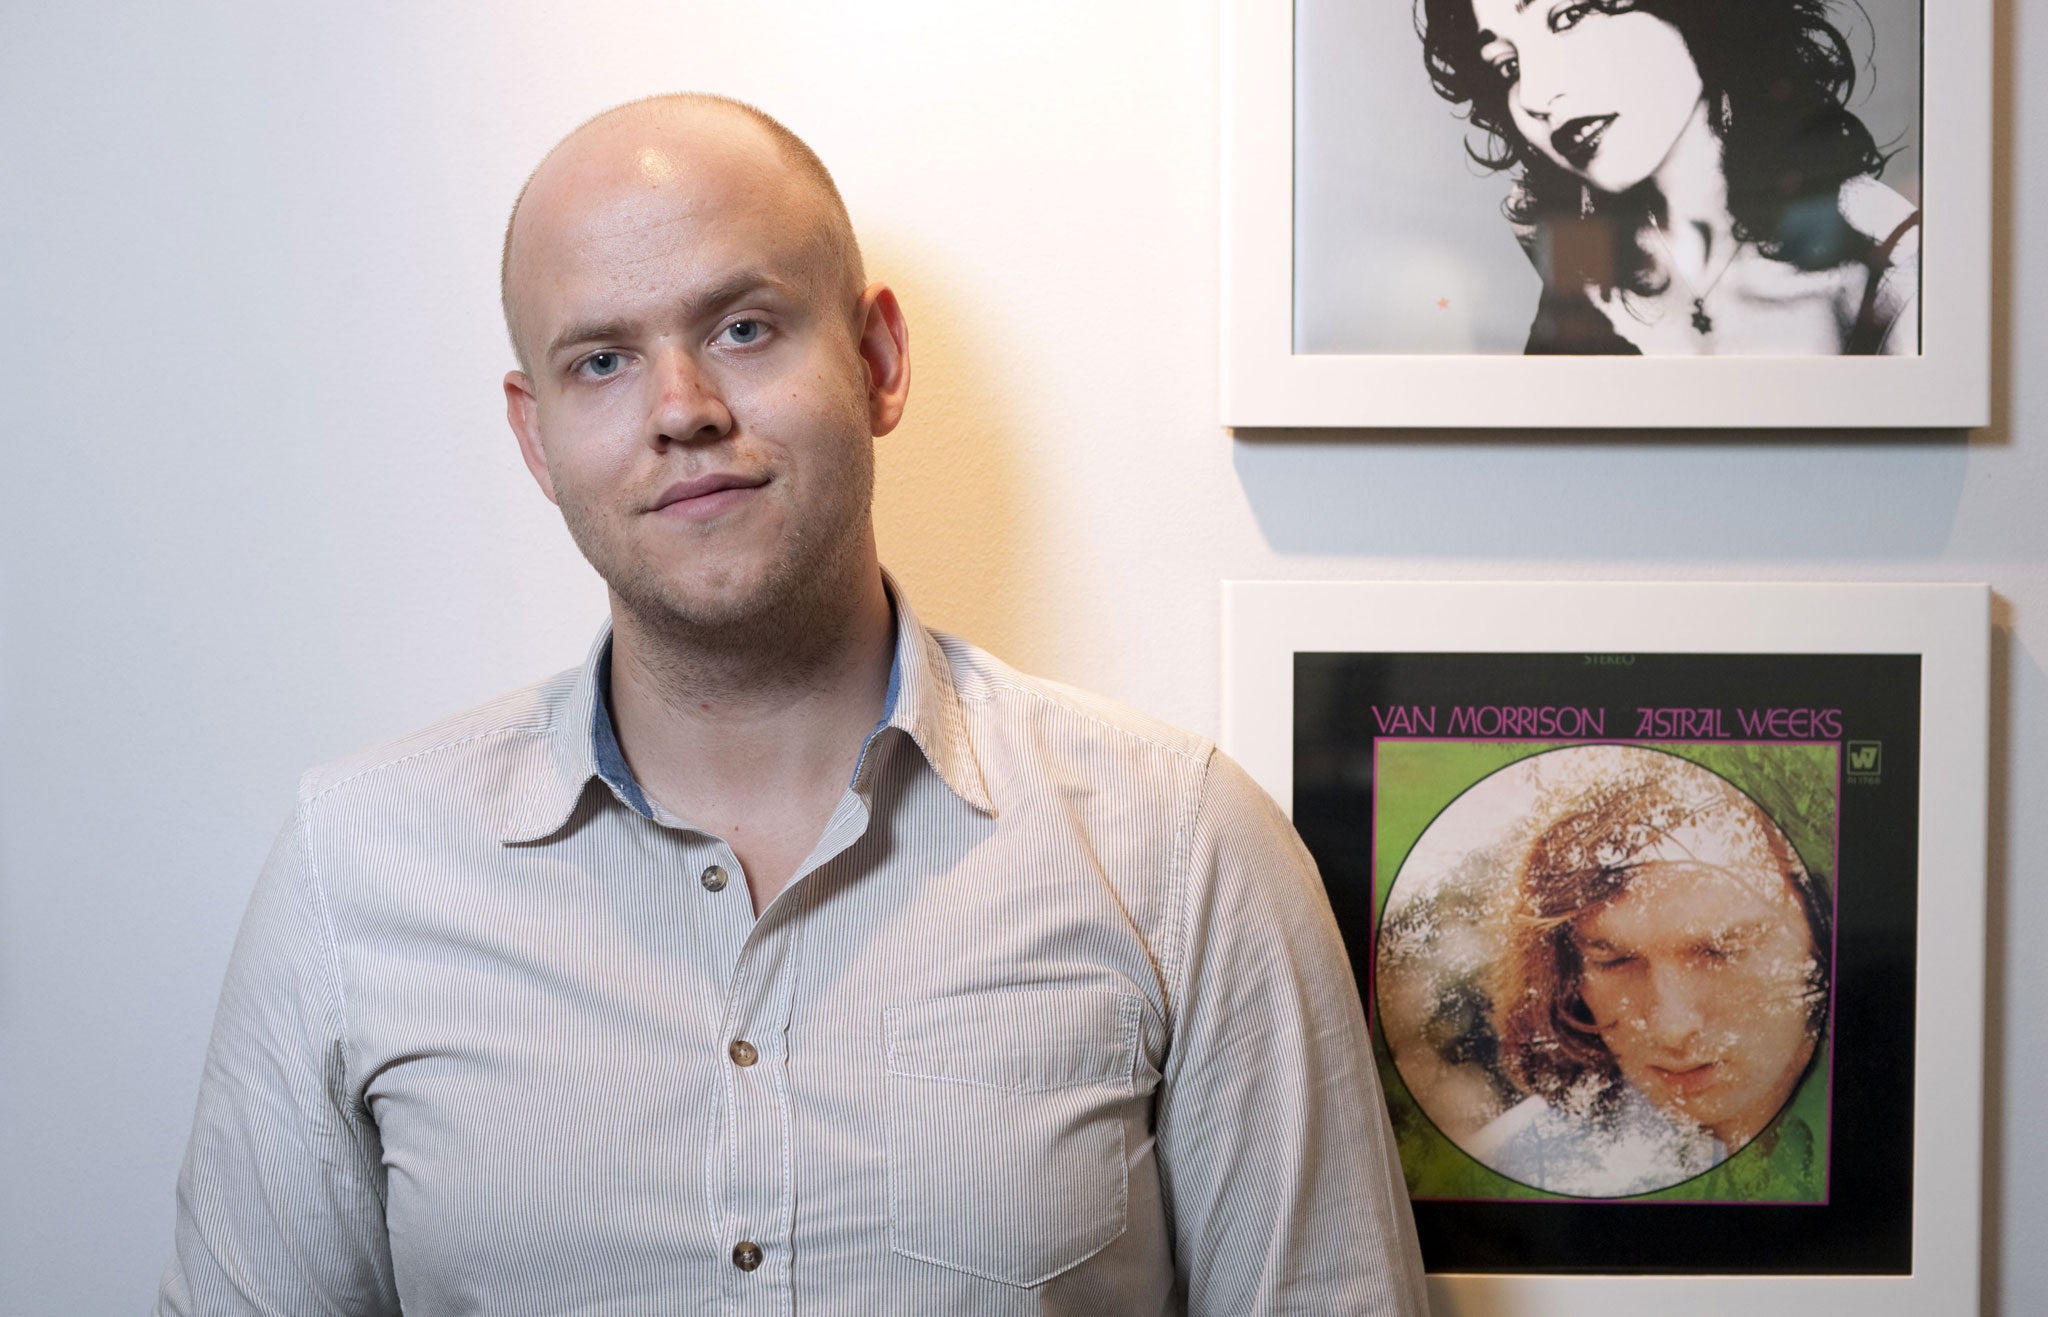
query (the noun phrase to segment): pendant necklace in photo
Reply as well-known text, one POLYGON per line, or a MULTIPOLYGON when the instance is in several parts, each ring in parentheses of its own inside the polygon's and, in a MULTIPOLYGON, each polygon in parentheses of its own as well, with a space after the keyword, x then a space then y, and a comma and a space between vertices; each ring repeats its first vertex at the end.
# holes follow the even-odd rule
POLYGON ((1695 331, 1704 336, 1712 333, 1714 325, 1712 318, 1706 311, 1705 304, 1734 263, 1742 244, 1738 242, 1734 244, 1726 261, 1702 290, 1687 277, 1665 237, 1657 217, 1653 213, 1648 219, 1672 272, 1692 296, 1691 322, 1695 331))

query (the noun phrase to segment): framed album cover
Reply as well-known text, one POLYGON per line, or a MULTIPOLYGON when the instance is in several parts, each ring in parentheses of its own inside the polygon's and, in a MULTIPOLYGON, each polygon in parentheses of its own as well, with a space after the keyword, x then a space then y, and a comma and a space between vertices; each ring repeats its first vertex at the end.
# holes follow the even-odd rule
POLYGON ((1337 0, 1225 0, 1224 423, 1234 427, 1968 427, 1988 422, 1992 7, 1987 0, 1765 0, 1738 6, 1650 0, 1415 0, 1377 6, 1337 0))
POLYGON ((1982 586, 1233 583, 1226 586, 1225 747, 1285 804, 1317 861, 1355 968, 1439 1312, 1462 1314, 1577 1312, 1639 1296, 1669 1312, 1904 1313, 1974 1310, 1977 1274, 1988 597, 1982 586))

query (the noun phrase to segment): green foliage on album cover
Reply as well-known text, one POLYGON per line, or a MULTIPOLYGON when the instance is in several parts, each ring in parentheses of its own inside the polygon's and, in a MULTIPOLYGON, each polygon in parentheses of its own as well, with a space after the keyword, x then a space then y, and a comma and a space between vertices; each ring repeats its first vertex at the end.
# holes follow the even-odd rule
MULTIPOLYGON (((1537 741, 1385 741, 1379 744, 1375 776, 1374 909, 1382 910, 1401 865, 1427 828, 1463 792, 1498 770, 1534 755, 1584 742, 1537 741)), ((1783 830, 1809 869, 1834 887, 1839 746, 1831 743, 1763 744, 1657 743, 1645 747, 1678 755, 1718 774, 1749 795, 1783 830)), ((1824 1044, 1794 1097, 1770 1128, 1728 1160, 1696 1178, 1639 1197, 1646 1199, 1736 1202, 1817 1202, 1826 1199, 1829 1146, 1829 1050, 1824 1044)), ((1375 1053, 1410 1194, 1419 1199, 1571 1199, 1519 1184, 1483 1166, 1451 1142, 1422 1111, 1393 1064, 1381 1028, 1374 1028, 1375 1053)))
MULTIPOLYGON (((1402 862, 1430 823, 1465 790, 1502 768, 1526 758, 1582 742, 1470 741, 1384 741, 1379 745, 1375 787, 1375 910, 1381 909, 1402 862)), ((1839 747, 1833 743, 1772 745, 1695 743, 1651 743, 1644 747, 1673 753, 1715 772, 1752 797, 1783 830, 1810 871, 1826 877, 1831 889, 1834 876, 1839 747)))
POLYGON ((1782 829, 1811 873, 1824 878, 1832 891, 1835 868, 1836 818, 1839 748, 1836 744, 1692 744, 1651 746, 1675 753, 1720 775, 1751 797, 1782 829))
MULTIPOLYGON (((1637 1197, 1644 1200, 1774 1203, 1812 1203, 1826 1201, 1829 1157, 1829 1048, 1823 1046, 1792 1100, 1771 1126, 1734 1156, 1698 1177, 1637 1197)), ((1547 1192, 1513 1181, 1479 1163, 1443 1135, 1416 1104, 1382 1044, 1375 1042, 1379 1071, 1409 1192, 1415 1199, 1511 1199, 1573 1201, 1569 1196, 1547 1192)))
POLYGON ((1374 787, 1375 835, 1374 912, 1383 910, 1391 886, 1410 850, 1437 815, 1467 789, 1499 769, 1536 754, 1560 747, 1551 743, 1511 742, 1383 741, 1378 745, 1374 787))
POLYGON ((1773 1124, 1734 1156, 1701 1176, 1644 1196, 1656 1200, 1761 1202, 1819 1202, 1827 1197, 1828 1138, 1830 1050, 1824 1045, 1817 1053, 1804 1082, 1773 1124))

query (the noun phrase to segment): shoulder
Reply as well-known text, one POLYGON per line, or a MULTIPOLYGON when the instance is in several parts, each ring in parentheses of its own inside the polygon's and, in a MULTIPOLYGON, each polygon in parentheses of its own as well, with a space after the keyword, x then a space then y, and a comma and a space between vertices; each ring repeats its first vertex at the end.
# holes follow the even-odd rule
POLYGON ((1842 183, 1836 202, 1843 221, 1876 248, 1890 247, 1889 258, 1894 263, 1908 260, 1917 261, 1919 245, 1918 207, 1904 196, 1870 175, 1861 175, 1842 183))
POLYGON ((1847 181, 1840 191, 1838 204, 1845 223, 1870 244, 1870 256, 1850 268, 1863 276, 1844 291, 1844 317, 1850 321, 1847 350, 1856 353, 1910 353, 1916 351, 1921 239, 1920 210, 1900 194, 1868 175, 1847 181))
POLYGON ((418 730, 311 768, 303 777, 300 789, 302 806, 310 808, 395 788, 411 789, 434 784, 448 785, 525 766, 522 761, 547 753, 549 737, 564 709, 578 673, 572 669, 501 695, 418 730))
POLYGON ((1117 702, 1065 684, 1025 674, 966 641, 937 631, 930 633, 942 651, 970 724, 1005 740, 1028 742, 1046 753, 1066 757, 1115 756, 1172 760, 1193 767, 1207 766, 1216 751, 1211 741, 1117 702))
POLYGON ((1172 853, 1171 871, 1195 877, 1217 900, 1262 899, 1268 903, 1259 919, 1305 912, 1321 923, 1330 919, 1314 864, 1281 806, 1247 771, 1206 738, 1086 691, 1024 674, 951 636, 938 636, 955 676, 972 746, 998 803, 1044 805, 1103 834, 1118 833, 1133 845, 1172 853), (1272 897, 1284 889, 1300 900, 1274 903, 1272 897))
POLYGON ((1485 1165, 1511 1175, 1523 1158, 1529 1145, 1547 1135, 1554 1135, 1558 1127, 1558 1118, 1548 1102, 1540 1096, 1529 1096, 1507 1109, 1479 1129, 1464 1145, 1465 1151, 1485 1165))
POLYGON ((1137 849, 1173 854, 1172 870, 1204 867, 1210 850, 1242 848, 1286 856, 1293 865, 1301 846, 1282 810, 1254 780, 1209 739, 1109 699, 1058 682, 1026 675, 967 643, 934 632, 951 666, 972 751, 999 810, 1022 806, 1049 811, 1096 834, 1105 845, 1111 833, 1137 849))
POLYGON ((1674 1123, 1631 1086, 1623 1085, 1617 1103, 1605 1109, 1578 1109, 1578 1102, 1568 1111, 1539 1096, 1528 1097, 1493 1120, 1462 1146, 1478 1161, 1506 1177, 1539 1189, 1585 1197, 1628 1196, 1674 1185, 1712 1168, 1724 1155, 1718 1143, 1701 1129, 1674 1123))
POLYGON ((1486 1167, 1517 1182, 1553 1192, 1600 1195, 1616 1188, 1607 1172, 1596 1123, 1591 1117, 1567 1115, 1542 1096, 1529 1096, 1484 1126, 1465 1145, 1466 1151, 1486 1167))
POLYGON ((1524 348, 1524 355, 1641 355, 1641 349, 1618 332, 1614 319, 1601 309, 1590 286, 1568 291, 1554 288, 1545 282, 1524 348))

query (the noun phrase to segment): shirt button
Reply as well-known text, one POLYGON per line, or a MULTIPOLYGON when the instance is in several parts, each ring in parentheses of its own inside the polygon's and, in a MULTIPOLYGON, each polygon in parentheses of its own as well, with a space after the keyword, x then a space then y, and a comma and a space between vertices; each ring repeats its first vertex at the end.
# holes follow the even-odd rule
POLYGON ((740 1241, 732 1250, 732 1261, 737 1268, 745 1272, 752 1272, 760 1266, 763 1260, 763 1254, 758 1245, 751 1241, 740 1241))
POLYGON ((700 877, 701 884, 708 892, 721 892, 727 885, 729 876, 726 870, 721 866, 714 864, 704 869, 700 877))
POLYGON ((731 1060, 740 1067, 751 1067, 758 1059, 757 1049, 745 1039, 731 1041, 728 1050, 731 1060))

